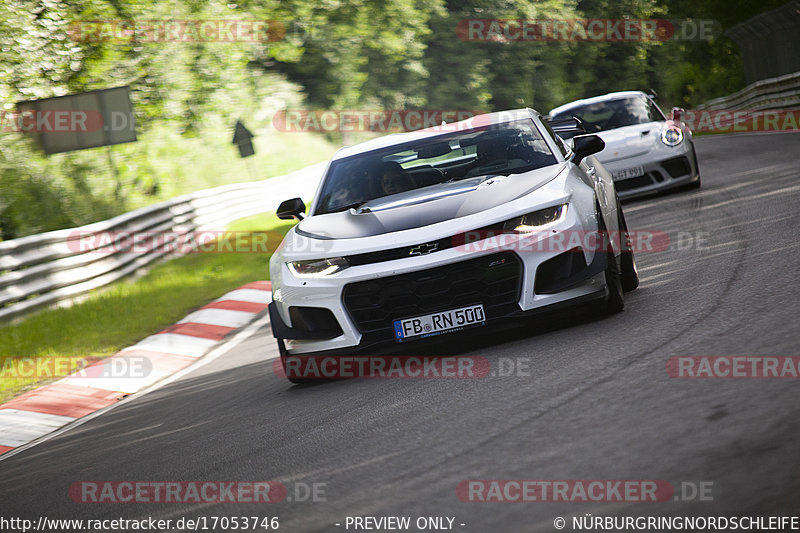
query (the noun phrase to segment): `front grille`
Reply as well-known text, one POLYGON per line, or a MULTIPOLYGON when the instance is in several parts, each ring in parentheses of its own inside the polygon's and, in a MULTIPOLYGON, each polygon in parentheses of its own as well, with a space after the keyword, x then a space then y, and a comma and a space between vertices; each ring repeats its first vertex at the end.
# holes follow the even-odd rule
POLYGON ((567 288, 580 280, 581 272, 586 271, 587 267, 582 248, 578 247, 566 251, 540 264, 537 268, 534 286, 534 294, 552 294, 567 288))
POLYGON ((615 188, 618 192, 626 191, 648 186, 653 184, 653 180, 649 172, 644 175, 614 182, 615 188))
POLYGON ((688 158, 684 156, 680 156, 669 160, 663 161, 661 164, 667 172, 672 178, 675 178, 692 173, 688 158))
POLYGON ((474 304, 483 304, 488 320, 517 310, 521 287, 523 267, 520 258, 512 252, 504 252, 421 271, 347 284, 343 292, 343 301, 348 312, 367 342, 393 339, 393 320, 412 317, 474 304))
POLYGON ((477 240, 487 238, 502 231, 503 223, 495 224, 425 243, 421 243, 417 245, 386 249, 347 256, 346 258, 351 266, 357 266, 407 258, 417 255, 425 255, 463 245, 477 240), (411 251, 422 246, 421 252, 413 253, 411 251), (429 245, 435 245, 432 249, 429 245))

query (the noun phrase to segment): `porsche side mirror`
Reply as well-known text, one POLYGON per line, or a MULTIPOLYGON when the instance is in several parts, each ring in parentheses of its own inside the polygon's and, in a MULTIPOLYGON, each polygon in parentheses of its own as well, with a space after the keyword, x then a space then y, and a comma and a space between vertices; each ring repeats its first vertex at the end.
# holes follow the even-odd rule
POLYGON ((587 156, 600 152, 605 148, 605 143, 599 136, 591 134, 589 135, 581 135, 573 137, 573 151, 572 162, 577 165, 587 156))
POLYGON ((680 121, 681 119, 682 113, 685 113, 685 109, 678 107, 673 107, 672 110, 671 115, 671 119, 676 121, 680 121))
POLYGON ((278 218, 284 220, 289 220, 296 219, 301 220, 304 218, 305 210, 305 205, 301 198, 295 198, 281 202, 276 213, 278 218))

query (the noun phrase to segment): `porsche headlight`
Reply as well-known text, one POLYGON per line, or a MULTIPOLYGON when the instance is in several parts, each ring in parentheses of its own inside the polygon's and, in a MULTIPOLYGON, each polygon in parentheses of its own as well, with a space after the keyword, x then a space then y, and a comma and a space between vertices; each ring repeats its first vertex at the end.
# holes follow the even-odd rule
POLYGON ((544 227, 561 222, 566 217, 567 209, 567 204, 562 204, 533 212, 510 220, 504 223, 503 232, 520 233, 528 233, 540 230, 544 227))
POLYGON ((296 261, 288 262, 287 265, 294 275, 300 277, 320 277, 334 274, 343 270, 349 266, 349 262, 344 256, 324 259, 301 261, 296 261))
POLYGON ((678 126, 671 125, 664 129, 661 134, 661 139, 664 144, 668 146, 672 147, 676 146, 682 142, 684 137, 682 130, 678 126))

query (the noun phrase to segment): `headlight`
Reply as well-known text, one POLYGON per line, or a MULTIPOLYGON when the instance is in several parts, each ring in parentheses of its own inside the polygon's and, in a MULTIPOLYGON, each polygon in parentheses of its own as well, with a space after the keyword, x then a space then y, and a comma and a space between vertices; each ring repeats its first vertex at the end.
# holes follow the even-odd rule
POLYGON ((566 217, 567 209, 567 204, 563 204, 544 209, 521 216, 505 222, 503 229, 504 232, 523 233, 528 233, 540 230, 543 227, 561 222, 566 217))
POLYGON ((325 259, 288 262, 287 265, 294 275, 300 277, 317 277, 330 275, 341 271, 348 267, 349 263, 347 259, 343 257, 336 257, 325 259))
POLYGON ((669 126, 663 130, 661 134, 661 139, 664 144, 671 147, 676 146, 682 142, 684 136, 682 131, 679 127, 675 126, 669 126))

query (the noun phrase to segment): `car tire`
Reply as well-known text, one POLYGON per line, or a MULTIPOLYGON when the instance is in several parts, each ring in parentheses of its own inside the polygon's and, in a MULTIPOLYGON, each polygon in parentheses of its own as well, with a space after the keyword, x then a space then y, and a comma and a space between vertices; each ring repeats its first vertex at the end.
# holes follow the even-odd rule
POLYGON ((622 283, 622 278, 620 265, 614 253, 614 250, 599 206, 596 206, 596 210, 598 223, 598 229, 602 236, 602 245, 606 255, 605 281, 606 285, 606 294, 600 305, 600 314, 607 315, 618 313, 624 309, 624 301, 622 283))
POLYGON ((288 375, 286 359, 287 359, 288 355, 283 339, 277 338, 277 342, 279 350, 280 360, 284 375, 289 382, 296 384, 301 384, 308 383, 313 380, 308 379, 291 377, 288 375))
POLYGON ((622 249, 620 258, 621 282, 623 292, 629 292, 635 290, 639 285, 639 280, 638 271, 631 242, 628 233, 628 229, 625 217, 618 199, 618 211, 620 234, 620 240, 622 249))
POLYGON ((621 270, 618 262, 609 243, 607 254, 607 266, 605 271, 606 295, 603 301, 602 310, 603 314, 614 314, 620 312, 624 309, 624 299, 623 294, 621 270))

